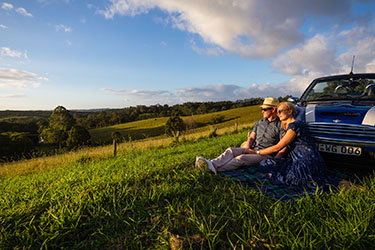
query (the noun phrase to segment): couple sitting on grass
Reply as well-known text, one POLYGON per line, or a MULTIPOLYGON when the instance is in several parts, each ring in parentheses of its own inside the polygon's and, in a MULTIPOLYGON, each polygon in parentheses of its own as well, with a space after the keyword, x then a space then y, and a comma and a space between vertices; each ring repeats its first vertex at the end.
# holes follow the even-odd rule
POLYGON ((295 120, 296 108, 292 103, 286 102, 279 103, 277 99, 269 97, 264 100, 261 110, 263 118, 255 123, 253 130, 247 139, 245 147, 237 148, 229 148, 217 158, 210 160, 200 157, 196 158, 195 167, 214 172, 233 170, 242 166, 253 165, 258 165, 259 171, 267 173, 270 178, 279 182, 290 185, 302 186, 308 189, 315 189, 324 179, 326 168, 325 164, 314 143, 304 123, 295 120))

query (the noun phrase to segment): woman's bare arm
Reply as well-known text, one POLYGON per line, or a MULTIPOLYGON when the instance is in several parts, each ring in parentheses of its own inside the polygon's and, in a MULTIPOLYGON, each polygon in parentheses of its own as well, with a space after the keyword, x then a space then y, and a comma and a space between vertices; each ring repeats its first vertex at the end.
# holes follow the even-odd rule
POLYGON ((277 144, 261 150, 259 150, 259 154, 262 155, 272 154, 272 153, 280 151, 282 149, 292 142, 296 136, 296 134, 293 130, 289 129, 286 133, 285 135, 277 144))

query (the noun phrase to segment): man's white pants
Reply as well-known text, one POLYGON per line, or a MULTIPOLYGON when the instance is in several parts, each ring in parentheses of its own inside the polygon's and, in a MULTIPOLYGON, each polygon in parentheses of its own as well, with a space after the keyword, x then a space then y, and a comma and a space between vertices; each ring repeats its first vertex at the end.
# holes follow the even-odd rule
POLYGON ((211 160, 211 161, 216 169, 216 171, 224 171, 233 170, 246 165, 255 165, 259 164, 262 160, 267 158, 267 156, 263 156, 255 154, 245 154, 243 153, 245 149, 246 148, 231 148, 233 147, 226 149, 220 156, 216 158, 211 160))

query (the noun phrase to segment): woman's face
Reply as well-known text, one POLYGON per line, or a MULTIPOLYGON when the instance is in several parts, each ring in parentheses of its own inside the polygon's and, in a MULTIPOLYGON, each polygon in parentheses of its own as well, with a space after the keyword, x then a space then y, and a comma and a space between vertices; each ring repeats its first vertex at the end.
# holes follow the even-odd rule
POLYGON ((282 105, 280 107, 279 105, 277 112, 278 116, 281 121, 284 121, 291 117, 291 113, 293 113, 289 110, 288 110, 286 106, 282 105))

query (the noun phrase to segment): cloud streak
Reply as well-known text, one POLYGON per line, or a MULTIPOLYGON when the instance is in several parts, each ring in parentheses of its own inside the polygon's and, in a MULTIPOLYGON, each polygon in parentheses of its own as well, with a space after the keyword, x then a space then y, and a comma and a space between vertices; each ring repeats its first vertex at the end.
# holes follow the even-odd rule
POLYGON ((57 32, 61 31, 68 32, 72 32, 72 28, 70 27, 68 27, 62 24, 59 24, 55 26, 55 28, 57 32))
POLYGON ((12 10, 14 8, 12 4, 8 3, 6 3, 4 2, 1 7, 2 9, 7 10, 12 10))
POLYGON ((230 100, 232 101, 254 97, 258 97, 275 96, 275 97, 284 96, 291 93, 285 89, 281 88, 283 85, 266 84, 260 85, 256 84, 252 84, 247 88, 231 84, 215 84, 217 85, 212 85, 197 87, 180 88, 175 91, 155 90, 133 90, 129 91, 125 90, 117 90, 108 88, 102 89, 102 91, 122 97, 124 104, 131 105, 141 105, 139 104, 151 105, 156 103, 173 105, 178 103, 191 102, 216 101, 230 100))
POLYGON ((13 4, 8 3, 4 2, 3 4, 2 2, 1 8, 7 11, 11 11, 13 10, 19 14, 20 14, 27 17, 33 17, 33 15, 26 10, 27 9, 21 7, 15 8, 14 8, 13 4))
POLYGON ((15 88, 19 89, 31 87, 36 88, 40 86, 42 81, 47 81, 48 79, 49 78, 38 76, 37 74, 26 71, 19 70, 15 69, 0 68, 0 88, 15 88))
POLYGON ((4 99, 17 98, 22 98, 26 96, 25 94, 0 94, 0 99, 4 99))
POLYGON ((3 57, 7 57, 20 58, 22 57, 26 59, 28 58, 26 50, 25 52, 21 52, 16 50, 13 50, 7 47, 1 47, 0 50, 0 55, 3 57))
POLYGON ((33 15, 25 10, 24 8, 20 7, 21 8, 17 8, 16 11, 18 13, 24 16, 28 17, 32 17, 33 15))

